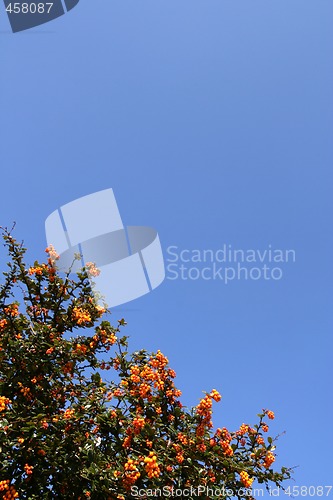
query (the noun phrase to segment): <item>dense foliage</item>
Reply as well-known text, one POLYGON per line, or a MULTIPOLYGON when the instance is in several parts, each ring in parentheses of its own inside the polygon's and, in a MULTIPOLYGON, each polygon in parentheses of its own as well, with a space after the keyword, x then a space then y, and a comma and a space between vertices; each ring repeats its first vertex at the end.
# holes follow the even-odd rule
POLYGON ((272 411, 263 410, 256 425, 243 424, 234 433, 225 428, 212 428, 212 401, 220 402, 221 396, 215 389, 207 393, 195 408, 188 410, 180 402, 181 392, 174 386, 175 372, 169 367, 167 358, 160 352, 150 354, 144 351, 128 353, 128 339, 120 333, 126 322, 122 319, 115 328, 105 319, 109 313, 96 303, 89 279, 99 271, 91 263, 72 279, 69 274, 59 273, 56 266, 57 256, 52 246, 47 249, 48 262, 27 267, 24 261, 25 248, 6 230, 3 236, 10 260, 0 290, 0 499, 122 499, 181 496, 189 498, 229 498, 233 495, 239 498, 250 498, 248 490, 255 479, 264 485, 281 485, 291 474, 285 467, 279 472, 273 471, 275 440, 266 437, 268 430, 267 420, 275 418, 272 411))

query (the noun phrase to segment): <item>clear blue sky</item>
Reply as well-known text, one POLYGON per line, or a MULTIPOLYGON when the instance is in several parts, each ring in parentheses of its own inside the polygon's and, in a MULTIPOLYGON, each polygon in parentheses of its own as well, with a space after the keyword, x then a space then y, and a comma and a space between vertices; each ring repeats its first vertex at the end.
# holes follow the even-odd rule
POLYGON ((187 404, 196 405, 203 390, 220 389, 224 399, 216 408, 214 424, 235 428, 243 422, 255 423, 255 417, 262 407, 274 409, 277 417, 272 426, 272 433, 287 431, 278 444, 279 463, 298 466, 295 485, 333 485, 331 444, 333 439, 332 366, 332 214, 333 36, 332 27, 333 5, 331 0, 255 0, 248 2, 224 0, 101 0, 97 2, 82 0, 73 11, 44 27, 12 35, 2 4, 0 11, 0 114, 1 173, 0 222, 4 225, 17 221, 17 236, 24 238, 32 258, 41 257, 45 247, 44 220, 56 207, 81 196, 112 186, 125 224, 154 226, 158 231, 164 251, 172 244, 184 249, 218 249, 225 243, 237 248, 267 248, 296 249, 296 262, 285 266, 283 280, 234 281, 227 286, 218 280, 166 281, 152 293, 114 310, 114 319, 125 315, 134 348, 160 349, 168 356, 187 404))

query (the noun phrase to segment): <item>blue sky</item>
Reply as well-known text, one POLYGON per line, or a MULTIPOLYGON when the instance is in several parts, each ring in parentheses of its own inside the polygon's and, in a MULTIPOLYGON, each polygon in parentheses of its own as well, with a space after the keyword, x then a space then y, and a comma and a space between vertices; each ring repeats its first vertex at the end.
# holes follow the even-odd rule
POLYGON ((332 395, 332 203, 333 39, 331 25, 333 6, 330 0, 313 0, 232 2, 225 0, 140 1, 122 0, 91 2, 83 0, 73 11, 45 26, 13 35, 2 5, 0 15, 1 196, 0 201, 1 225, 17 222, 17 235, 25 240, 32 259, 42 256, 45 247, 44 220, 54 209, 76 198, 112 186, 125 224, 153 226, 158 230, 164 252, 171 244, 183 249, 219 249, 225 243, 237 248, 266 248, 295 249, 297 262, 285 265, 282 280, 234 281, 227 285, 217 280, 167 280, 152 293, 114 310, 114 319, 125 316, 133 348, 161 349, 170 359, 186 404, 195 406, 204 389, 219 388, 224 398, 216 408, 214 424, 235 428, 243 422, 255 423, 255 416, 263 407, 273 409, 277 417, 272 426, 272 434, 288 431, 278 442, 279 464, 297 466, 294 485, 331 485, 332 395))

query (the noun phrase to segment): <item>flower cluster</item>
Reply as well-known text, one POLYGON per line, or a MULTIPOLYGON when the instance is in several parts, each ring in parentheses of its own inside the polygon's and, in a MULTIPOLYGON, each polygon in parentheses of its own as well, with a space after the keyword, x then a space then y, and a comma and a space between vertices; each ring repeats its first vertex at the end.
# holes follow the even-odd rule
POLYGON ((245 471, 241 471, 240 473, 240 477, 241 481, 246 488, 250 488, 252 485, 254 478, 250 478, 249 474, 245 471))
POLYGON ((12 500, 16 498, 19 496, 14 486, 10 484, 10 480, 3 480, 1 481, 0 482, 0 494, 2 493, 3 497, 2 495, 3 500, 12 500))
POLYGON ((85 324, 91 322, 91 316, 89 312, 80 307, 74 307, 73 309, 72 316, 74 321, 79 325, 85 324))
POLYGON ((91 262, 87 262, 85 265, 87 272, 90 277, 96 277, 100 275, 100 271, 96 266, 95 264, 91 262))
POLYGON ((269 452, 268 452, 265 458, 264 462, 264 466, 266 469, 270 468, 270 467, 274 462, 275 461, 275 457, 273 453, 269 452))
POLYGON ((10 399, 3 396, 0 396, 0 412, 1 412, 5 411, 7 407, 11 402, 11 400, 10 399))
POLYGON ((138 469, 138 460, 135 460, 129 457, 124 466, 125 476, 123 480, 124 487, 129 490, 131 486, 136 483, 140 476, 141 475, 138 469))
POLYGON ((144 458, 145 468, 146 471, 149 478, 155 478, 159 477, 161 471, 157 461, 157 457, 153 451, 151 451, 148 456, 144 458))
POLYGON ((45 250, 45 251, 49 256, 49 263, 52 265, 54 265, 55 261, 59 260, 59 255, 56 251, 53 245, 51 243, 45 250))

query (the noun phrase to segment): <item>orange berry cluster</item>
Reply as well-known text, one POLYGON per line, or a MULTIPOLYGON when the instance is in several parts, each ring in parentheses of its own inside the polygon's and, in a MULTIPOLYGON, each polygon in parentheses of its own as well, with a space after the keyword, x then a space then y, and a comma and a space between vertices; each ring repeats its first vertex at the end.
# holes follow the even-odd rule
POLYGON ((246 488, 250 488, 252 484, 254 479, 252 477, 251 479, 249 475, 246 471, 242 471, 241 473, 240 471, 240 477, 241 481, 246 488))
POLYGON ((222 397, 219 392, 215 389, 213 389, 210 394, 210 396, 214 401, 218 402, 220 401, 222 397))
POLYGON ((236 434, 240 436, 243 436, 245 434, 249 431, 249 427, 248 425, 243 423, 240 427, 238 431, 236 431, 236 434))
MULTIPOLYGON (((232 437, 230 433, 227 428, 224 427, 223 429, 219 428, 217 428, 215 434, 215 438, 219 439, 219 443, 222 448, 223 451, 226 456, 232 456, 234 453, 233 449, 230 444, 232 440, 232 437)), ((214 439, 212 444, 214 445, 214 439)))
POLYGON ((125 448, 129 448, 131 445, 132 440, 132 436, 131 435, 127 435, 129 436, 126 436, 123 442, 122 446, 125 448))
POLYGON ((31 398, 31 392, 30 388, 26 387, 25 388, 21 382, 18 382, 18 386, 20 387, 20 391, 25 397, 30 398, 31 398))
POLYGON ((91 317, 89 313, 89 312, 86 311, 79 307, 74 307, 72 313, 73 320, 77 322, 78 325, 91 322, 91 317))
POLYGON ((141 474, 140 473, 137 467, 137 461, 134 460, 130 458, 128 458, 128 459, 124 466, 125 471, 125 476, 123 480, 124 485, 127 489, 128 488, 136 482, 139 478, 141 474))
POLYGON ((150 451, 149 456, 144 458, 145 465, 145 469, 149 478, 155 478, 159 477, 160 473, 160 469, 158 464, 157 461, 157 457, 154 452, 150 451))
MULTIPOLYGON (((90 345, 89 343, 91 349, 95 349, 98 344, 99 340, 100 341, 104 344, 108 344, 113 345, 115 344, 117 340, 117 336, 112 332, 108 332, 107 330, 101 329, 97 329, 95 334, 92 338, 90 345)), ((114 362, 114 368, 117 369, 116 362, 114 362)), ((106 349, 109 350, 109 346, 107 346, 106 349)))
POLYGON ((74 348, 74 352, 79 355, 81 355, 79 354, 85 355, 87 351, 87 347, 86 345, 82 345, 79 343, 77 344, 76 344, 74 348))
POLYGON ((134 417, 132 424, 134 429, 134 433, 136 434, 140 434, 141 431, 145 425, 145 420, 144 418, 136 417, 135 419, 134 417))
POLYGON ((221 446, 225 455, 231 457, 234 453, 233 449, 230 445, 229 442, 225 441, 226 440, 221 440, 220 443, 221 446))
POLYGON ((9 488, 10 480, 3 480, 1 481, 0 482, 0 491, 4 491, 8 489, 9 488))
POLYGON ((149 362, 142 366, 134 365, 130 366, 130 375, 128 379, 131 396, 138 396, 143 399, 147 398, 150 402, 152 397, 152 392, 155 388, 158 392, 166 389, 166 383, 171 387, 164 392, 172 404, 175 400, 175 398, 179 397, 181 393, 174 386, 172 380, 169 380, 175 376, 174 370, 165 369, 168 362, 168 360, 159 350, 156 355, 150 357, 149 362))
POLYGON ((74 363, 70 361, 69 361, 64 365, 62 370, 64 374, 68 374, 72 375, 73 373, 74 363))
POLYGON ((267 469, 274 463, 275 459, 275 457, 272 452, 268 452, 265 458, 264 463, 264 467, 267 469))
POLYGON ((200 437, 204 435, 206 429, 212 428, 213 424, 211 419, 212 413, 212 400, 219 401, 221 398, 220 394, 214 389, 202 399, 200 401, 196 408, 196 412, 202 419, 199 424, 196 430, 196 435, 200 437))
POLYGON ((2 480, 4 481, 0 481, 0 492, 5 492, 4 496, 3 497, 2 496, 3 500, 11 500, 17 498, 19 496, 14 486, 12 485, 10 485, 10 480, 2 480))
POLYGON ((27 464, 24 465, 24 470, 25 472, 28 476, 32 474, 33 472, 33 466, 31 466, 27 464))
POLYGON ((28 274, 31 275, 41 276, 43 273, 43 267, 39 266, 35 266, 37 267, 30 267, 28 271, 28 274))
POLYGON ((185 446, 188 444, 188 440, 186 436, 184 434, 180 433, 178 433, 177 437, 180 442, 185 446))
POLYGON ((99 337, 102 343, 104 344, 109 343, 112 345, 117 341, 117 339, 116 335, 112 332, 110 333, 103 329, 102 329, 100 330, 99 331, 99 337))
POLYGON ((14 317, 18 316, 19 312, 18 309, 18 305, 16 304, 12 304, 7 307, 4 308, 4 313, 8 315, 9 316, 14 317))
POLYGON ((197 407, 197 414, 201 416, 207 416, 212 414, 211 407, 212 409, 212 400, 210 396, 211 395, 206 395, 205 398, 201 399, 198 406, 197 407))
POLYGON ((4 411, 6 408, 11 402, 12 401, 8 398, 3 396, 0 396, 0 412, 4 411))
POLYGON ((270 410, 266 410, 266 412, 265 412, 269 419, 273 420, 275 417, 275 416, 274 412, 270 410))
POLYGON ((1 331, 5 328, 7 324, 7 320, 6 319, 2 319, 1 321, 0 319, 0 331, 1 331))
POLYGON ((75 411, 74 409, 73 409, 70 408, 66 409, 63 415, 63 418, 67 420, 68 420, 72 418, 73 418, 75 411))
POLYGON ((150 365, 154 368, 159 369, 157 370, 162 370, 166 367, 169 362, 167 357, 163 355, 161 351, 159 350, 158 350, 155 356, 151 356, 150 361, 150 365))

